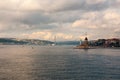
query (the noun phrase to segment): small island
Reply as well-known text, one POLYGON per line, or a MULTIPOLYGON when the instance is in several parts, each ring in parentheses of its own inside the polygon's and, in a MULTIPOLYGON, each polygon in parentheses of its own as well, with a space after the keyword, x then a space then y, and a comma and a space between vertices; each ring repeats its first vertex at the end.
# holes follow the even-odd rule
POLYGON ((85 37, 84 42, 81 44, 75 47, 75 49, 89 49, 90 48, 89 45, 88 39, 89 38, 85 37))
POLYGON ((88 39, 89 38, 85 37, 84 41, 80 42, 82 44, 80 44, 74 48, 77 49, 90 49, 103 48, 111 48, 114 49, 112 48, 119 49, 120 49, 120 39, 115 38, 109 39, 101 39, 88 41, 88 39))

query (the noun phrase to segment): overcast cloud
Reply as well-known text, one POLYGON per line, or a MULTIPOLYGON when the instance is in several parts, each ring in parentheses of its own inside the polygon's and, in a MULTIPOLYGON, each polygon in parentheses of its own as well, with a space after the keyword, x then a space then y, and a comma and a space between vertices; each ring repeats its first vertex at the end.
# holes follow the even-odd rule
POLYGON ((120 0, 94 0, 96 1, 90 0, 0 0, 0 37, 6 37, 25 38, 42 39, 49 40, 53 40, 53 36, 57 36, 57 40, 61 41, 62 40, 78 40, 85 37, 85 34, 87 31, 89 39, 107 38, 111 38, 115 37, 116 38, 120 38, 120 0))

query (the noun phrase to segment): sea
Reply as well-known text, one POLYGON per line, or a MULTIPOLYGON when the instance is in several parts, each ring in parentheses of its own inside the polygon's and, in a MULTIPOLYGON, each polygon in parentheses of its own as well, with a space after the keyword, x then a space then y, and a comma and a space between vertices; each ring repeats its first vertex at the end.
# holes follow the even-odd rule
POLYGON ((26 45, 0 45, 0 80, 120 80, 120 49, 74 49, 74 46, 46 46, 26 45))

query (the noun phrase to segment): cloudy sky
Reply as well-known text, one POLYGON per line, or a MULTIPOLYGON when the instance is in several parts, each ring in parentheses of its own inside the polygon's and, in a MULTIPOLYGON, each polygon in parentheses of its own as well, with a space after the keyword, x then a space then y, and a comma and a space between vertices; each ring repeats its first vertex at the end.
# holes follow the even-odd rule
POLYGON ((79 40, 81 37, 81 39, 85 37, 85 33, 87 32, 87 37, 88 35, 89 39, 108 38, 114 38, 112 37, 120 38, 120 0, 0 0, 0 37, 19 38, 27 38, 38 39, 53 40, 54 36, 56 36, 58 41, 65 40, 79 40))

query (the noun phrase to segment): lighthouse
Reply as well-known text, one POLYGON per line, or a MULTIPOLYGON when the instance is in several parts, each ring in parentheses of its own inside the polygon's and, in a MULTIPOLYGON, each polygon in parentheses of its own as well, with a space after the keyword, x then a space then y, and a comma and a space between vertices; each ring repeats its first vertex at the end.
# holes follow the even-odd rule
POLYGON ((85 37, 83 45, 84 45, 84 48, 88 48, 88 39, 89 38, 85 37))
POLYGON ((76 49, 88 49, 89 47, 88 43, 88 39, 89 38, 85 37, 84 42, 81 44, 77 46, 76 45, 76 49))

